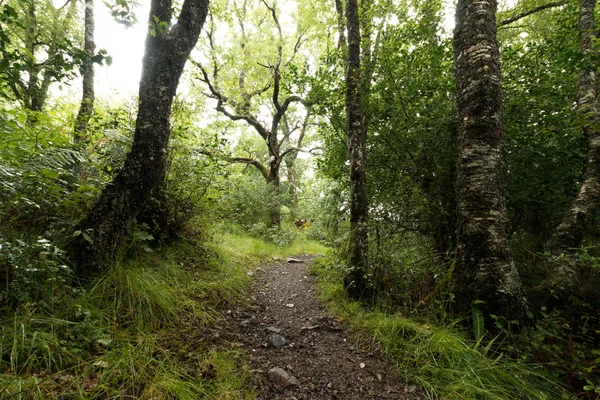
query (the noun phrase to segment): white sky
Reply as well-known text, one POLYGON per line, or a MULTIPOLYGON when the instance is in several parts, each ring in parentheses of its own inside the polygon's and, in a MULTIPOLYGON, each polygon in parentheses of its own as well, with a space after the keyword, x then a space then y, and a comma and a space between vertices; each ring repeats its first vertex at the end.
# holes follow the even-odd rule
POLYGON ((128 28, 114 21, 107 8, 101 1, 95 1, 95 10, 96 24, 95 37, 97 49, 106 49, 113 60, 112 66, 96 67, 96 94, 101 97, 108 97, 113 95, 129 97, 138 93, 141 70, 141 65, 144 52, 144 45, 147 28, 147 21, 150 5, 148 0, 143 0, 141 5, 135 10, 138 22, 134 27, 128 28))

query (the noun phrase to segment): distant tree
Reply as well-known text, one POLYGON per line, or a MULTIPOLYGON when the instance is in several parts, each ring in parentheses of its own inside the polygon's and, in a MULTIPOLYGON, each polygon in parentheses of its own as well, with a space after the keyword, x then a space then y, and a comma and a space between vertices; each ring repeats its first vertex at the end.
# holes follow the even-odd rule
POLYGON ((88 123, 93 113, 94 102, 95 98, 94 83, 94 58, 95 46, 94 33, 95 29, 94 10, 94 0, 85 0, 84 23, 84 48, 87 58, 83 66, 84 72, 82 86, 82 99, 75 123, 75 140, 79 141, 84 139, 86 135, 88 123))
POLYGON ((502 148, 504 133, 502 121, 502 91, 496 21, 497 1, 458 0, 454 38, 455 74, 459 115, 458 158, 456 182, 457 220, 457 260, 453 276, 457 294, 466 305, 487 315, 494 314, 513 320, 524 320, 528 308, 521 282, 513 261, 507 231, 507 213, 505 203, 507 168, 502 148))
MULTIPOLYGON (((211 28, 208 42, 210 46, 208 57, 211 61, 210 67, 196 63, 201 72, 199 78, 208 88, 206 95, 217 101, 216 110, 231 120, 244 122, 256 132, 264 142, 268 155, 268 160, 251 157, 228 157, 229 162, 250 164, 258 170, 272 189, 273 197, 277 198, 280 191, 281 177, 281 170, 285 160, 295 162, 295 155, 301 148, 310 119, 309 102, 300 94, 291 92, 292 85, 287 82, 284 75, 289 76, 300 67, 296 61, 300 49, 307 39, 305 27, 299 26, 297 36, 291 40, 283 31, 278 10, 276 4, 270 5, 265 0, 251 4, 246 0, 239 6, 235 2, 233 9, 235 24, 230 24, 230 30, 238 35, 238 41, 226 52, 217 48, 215 33, 211 28), (253 16, 251 12, 265 8, 258 26, 251 26, 253 16), (267 27, 267 14, 275 35, 271 36, 267 27), (299 139, 292 143, 291 138, 295 133, 299 133, 299 139), (258 115, 259 108, 265 115, 258 115), (263 122, 267 114, 269 119, 263 122)), ((280 226, 280 208, 276 206, 271 209, 270 222, 271 226, 280 226)))
POLYGON ((104 190, 92 209, 79 225, 79 230, 83 233, 74 240, 69 254, 73 262, 78 265, 81 273, 91 272, 102 267, 102 261, 114 254, 120 247, 133 225, 135 217, 144 210, 148 200, 163 184, 167 166, 167 149, 170 133, 169 121, 172 104, 184 66, 190 53, 196 44, 208 12, 208 0, 184 0, 177 22, 173 23, 173 4, 171 0, 152 0, 148 24, 148 30, 140 84, 138 113, 132 148, 126 159, 124 166, 114 179, 104 190))
POLYGON ((76 38, 78 33, 77 20, 77 1, 67 1, 57 6, 50 0, 10 0, 3 6, 3 16, 0 21, 0 78, 5 89, 1 92, 4 97, 20 103, 24 108, 34 111, 41 111, 46 102, 50 85, 55 82, 64 82, 74 78, 86 55, 78 46, 76 38))

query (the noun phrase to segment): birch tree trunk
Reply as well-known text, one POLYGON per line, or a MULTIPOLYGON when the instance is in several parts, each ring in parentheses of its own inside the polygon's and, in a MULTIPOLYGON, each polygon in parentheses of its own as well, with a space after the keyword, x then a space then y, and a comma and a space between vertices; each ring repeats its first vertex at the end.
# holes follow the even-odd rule
POLYGON ((457 208, 457 261, 454 272, 455 288, 459 300, 475 311, 502 316, 512 320, 524 320, 528 308, 519 276, 512 259, 507 232, 507 216, 505 202, 505 192, 507 168, 502 148, 504 133, 502 121, 502 91, 496 21, 497 0, 459 0, 456 13, 456 26, 454 34, 455 73, 460 121, 458 141, 458 156, 456 186, 457 208))
POLYGON ((107 186, 90 212, 80 224, 78 229, 90 232, 91 241, 84 240, 83 235, 77 237, 69 252, 70 257, 82 273, 91 272, 102 267, 102 261, 116 253, 132 227, 134 219, 144 208, 148 199, 161 185, 164 179, 167 163, 167 148, 170 132, 169 122, 171 107, 186 60, 197 41, 208 12, 208 0, 185 0, 176 24, 171 25, 173 8, 172 0, 152 0, 140 83, 138 112, 133 144, 122 169, 114 179, 112 183, 107 186))
POLYGON ((82 99, 76 120, 74 130, 75 134, 74 137, 76 142, 82 141, 86 135, 88 123, 93 113, 94 102, 95 98, 94 85, 94 64, 92 60, 95 50, 94 29, 95 31, 94 10, 94 0, 85 0, 84 35, 84 49, 87 55, 86 68, 83 78, 83 87, 82 99))
POLYGON ((366 144, 366 133, 364 127, 364 117, 361 96, 361 42, 358 0, 348 0, 346 6, 346 15, 348 34, 348 47, 346 77, 346 103, 348 147, 348 155, 350 166, 350 231, 348 247, 348 261, 349 271, 344 281, 345 287, 349 296, 355 299, 364 299, 368 297, 368 283, 366 275, 368 270, 368 235, 367 228, 368 204, 366 186, 365 150, 366 144))
POLYGON ((582 122, 584 134, 587 140, 586 170, 583 182, 570 208, 552 235, 547 247, 554 257, 566 252, 571 248, 580 246, 586 229, 595 216, 600 198, 600 135, 598 130, 600 126, 600 110, 598 98, 597 69, 595 43, 597 39, 594 9, 596 4, 596 0, 579 0, 579 26, 580 50, 585 58, 585 66, 579 75, 577 104, 582 122))

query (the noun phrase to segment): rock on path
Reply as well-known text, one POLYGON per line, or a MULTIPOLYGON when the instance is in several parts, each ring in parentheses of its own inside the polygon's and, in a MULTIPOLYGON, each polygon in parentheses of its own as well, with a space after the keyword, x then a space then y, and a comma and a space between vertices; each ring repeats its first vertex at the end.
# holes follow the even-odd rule
POLYGON ((334 316, 330 315, 315 298, 314 278, 308 274, 313 258, 305 256, 293 258, 301 262, 277 262, 258 274, 258 282, 253 295, 253 306, 247 309, 234 311, 228 314, 241 332, 239 338, 250 355, 255 373, 261 375, 262 387, 257 388, 259 400, 276 399, 339 399, 343 400, 364 399, 420 399, 425 397, 412 387, 406 388, 393 369, 375 354, 355 348, 350 341, 343 325, 334 316))

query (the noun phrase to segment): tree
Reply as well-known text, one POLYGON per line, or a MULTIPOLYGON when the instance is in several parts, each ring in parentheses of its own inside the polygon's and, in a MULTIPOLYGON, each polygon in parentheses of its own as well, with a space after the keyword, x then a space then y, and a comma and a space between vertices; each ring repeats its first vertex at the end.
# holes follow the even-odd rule
POLYGON ((502 316, 512 320, 524 320, 528 308, 519 276, 513 262, 507 232, 507 215, 505 203, 505 192, 507 168, 502 148, 504 133, 502 121, 502 92, 499 53, 496 35, 496 17, 497 1, 458 0, 456 14, 456 25, 454 36, 455 74, 459 115, 458 156, 456 183, 457 217, 457 261, 454 272, 454 280, 457 293, 472 311, 502 316))
POLYGON ((361 95, 363 82, 361 78, 361 40, 358 0, 349 0, 346 5, 346 19, 348 36, 347 49, 346 84, 346 107, 348 155, 350 166, 350 234, 348 240, 348 264, 349 270, 344 282, 348 295, 355 299, 363 299, 368 297, 368 283, 367 279, 368 263, 368 228, 367 224, 368 212, 368 206, 366 180, 366 132, 364 124, 364 115, 361 95))
POLYGON ((46 102, 50 85, 55 82, 61 82, 72 79, 76 76, 76 67, 81 65, 86 56, 76 44, 77 26, 77 1, 67 1, 61 6, 55 6, 51 0, 12 0, 3 6, 5 15, 0 21, 0 64, 2 68, 0 74, 7 90, 2 91, 2 95, 10 100, 17 101, 25 108, 34 111, 41 111, 46 102))
POLYGON ((84 29, 84 50, 88 58, 84 65, 84 70, 82 86, 83 90, 81 104, 75 122, 75 140, 79 141, 85 138, 88 123, 93 113, 95 95, 94 90, 94 63, 93 58, 95 50, 94 29, 94 0, 85 0, 84 29))
POLYGON ((81 268, 88 267, 84 272, 91 272, 94 268, 101 268, 103 260, 115 254, 132 228, 135 218, 144 208, 148 200, 162 186, 167 166, 167 149, 170 133, 169 120, 171 107, 186 60, 196 43, 208 12, 208 0, 185 0, 176 23, 172 23, 173 5, 171 0, 152 0, 140 83, 138 112, 132 148, 126 159, 124 166, 111 183, 106 187, 89 213, 79 224, 79 229, 82 233, 73 243, 69 253, 71 259, 81 268))
POLYGON ((577 94, 577 105, 582 127, 587 143, 586 168, 583 181, 573 202, 562 221, 556 228, 548 244, 549 249, 553 255, 557 256, 581 244, 585 231, 595 216, 600 198, 600 105, 598 101, 598 75, 596 42, 597 38, 595 16, 596 0, 579 0, 579 25, 580 51, 584 58, 584 64, 579 76, 577 94))
MULTIPOLYGON (((252 42, 246 26, 250 7, 247 0, 239 7, 234 10, 239 32, 239 40, 234 49, 237 58, 241 65, 232 67, 223 74, 223 63, 219 59, 230 60, 231 54, 218 54, 213 30, 209 31, 210 58, 213 66, 210 71, 200 63, 196 63, 201 72, 199 78, 208 88, 207 96, 216 100, 216 111, 233 121, 243 121, 255 131, 263 140, 268 150, 268 161, 264 162, 256 158, 248 157, 228 157, 229 161, 252 165, 259 171, 273 190, 274 197, 278 196, 281 182, 280 175, 282 164, 288 155, 296 153, 301 149, 302 139, 310 121, 309 102, 300 95, 290 93, 289 86, 285 84, 283 75, 293 68, 298 68, 294 62, 303 43, 307 40, 305 31, 301 27, 292 47, 285 40, 276 5, 269 5, 265 0, 261 1, 269 15, 276 33, 275 38, 260 38, 261 54, 266 55, 260 60, 255 60, 247 48, 258 45, 252 42), (257 112, 261 105, 268 107, 270 114, 270 122, 263 122, 257 112), (231 85, 227 91, 227 78, 232 79, 231 72, 237 73, 235 89, 231 85), (275 42, 275 52, 271 55, 265 48, 265 41, 275 42), (290 141, 292 135, 299 130, 301 138, 293 146, 290 141), (269 75, 265 77, 264 71, 269 71, 269 75), (305 107, 296 107, 300 103, 305 107), (268 101, 264 98, 268 94, 268 101)), ((270 219, 271 226, 280 226, 280 207, 273 207, 270 219)))

